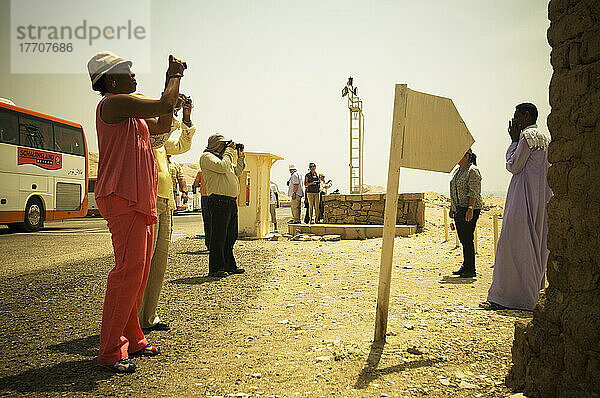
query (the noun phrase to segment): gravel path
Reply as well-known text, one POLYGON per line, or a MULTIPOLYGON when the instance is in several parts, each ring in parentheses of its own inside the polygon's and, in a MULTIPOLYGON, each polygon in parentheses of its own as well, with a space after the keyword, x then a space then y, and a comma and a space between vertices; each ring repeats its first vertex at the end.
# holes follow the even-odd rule
POLYGON ((516 311, 487 312, 476 307, 484 298, 491 279, 492 264, 491 213, 483 212, 479 232, 478 279, 464 280, 449 276, 461 259, 461 253, 454 246, 454 240, 443 242, 441 207, 428 204, 426 232, 407 238, 397 238, 387 342, 383 348, 371 345, 373 331, 381 239, 331 242, 309 241, 240 241, 236 246, 236 257, 247 272, 218 280, 206 277, 208 256, 193 253, 204 245, 201 239, 185 238, 174 243, 159 309, 163 319, 173 327, 169 332, 150 332, 148 339, 163 348, 163 356, 137 360, 138 370, 134 375, 115 375, 95 365, 100 319, 106 276, 112 265, 111 257, 60 266, 55 269, 2 278, 0 292, 3 302, 0 312, 0 340, 3 346, 0 361, 0 395, 128 396, 244 396, 319 397, 327 396, 452 397, 508 397, 511 393, 502 385, 509 366, 514 320, 531 317, 531 313, 516 311))

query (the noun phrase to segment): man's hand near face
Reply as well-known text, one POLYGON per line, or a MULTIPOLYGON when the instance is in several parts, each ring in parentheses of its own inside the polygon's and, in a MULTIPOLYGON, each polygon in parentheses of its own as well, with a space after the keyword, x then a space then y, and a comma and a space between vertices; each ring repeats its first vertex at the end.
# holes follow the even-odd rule
POLYGON ((519 140, 520 134, 522 130, 521 125, 516 122, 514 118, 510 121, 509 122, 508 127, 508 131, 509 135, 511 138, 512 142, 518 142, 519 140))

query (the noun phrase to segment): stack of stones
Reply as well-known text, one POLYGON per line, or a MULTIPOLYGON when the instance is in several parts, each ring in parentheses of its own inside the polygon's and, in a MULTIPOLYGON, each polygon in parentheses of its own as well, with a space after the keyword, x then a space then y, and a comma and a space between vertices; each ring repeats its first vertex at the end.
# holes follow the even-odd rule
POLYGON ((552 109, 547 123, 553 139, 549 149, 549 160, 552 165, 547 176, 554 195, 548 206, 549 227, 548 248, 551 252, 547 272, 549 286, 538 302, 530 322, 517 322, 513 347, 513 366, 507 378, 507 384, 514 389, 523 391, 527 397, 600 397, 600 244, 598 238, 598 224, 600 217, 600 0, 552 0, 549 5, 550 26, 547 39, 552 47, 551 61, 554 71, 550 85, 550 102, 552 109))
MULTIPOLYGON (((385 198, 386 194, 354 194, 352 195, 326 195, 324 198, 324 215, 325 223, 330 224, 371 225, 382 225, 384 221, 385 198)), ((398 201, 397 224, 417 225, 417 232, 422 232, 425 219, 425 214, 424 193, 405 193, 399 195, 398 201)))

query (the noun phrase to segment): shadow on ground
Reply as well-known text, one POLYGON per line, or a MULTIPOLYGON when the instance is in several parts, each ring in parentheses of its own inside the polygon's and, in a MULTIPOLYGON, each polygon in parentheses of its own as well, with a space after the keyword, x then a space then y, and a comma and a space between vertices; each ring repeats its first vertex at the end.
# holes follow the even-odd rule
POLYGON ((85 360, 62 362, 51 366, 27 370, 21 373, 14 375, 0 378, 0 392, 38 393, 53 392, 92 392, 97 390, 97 386, 99 382, 107 380, 114 376, 114 373, 97 365, 95 359, 87 359, 85 360), (39 383, 41 379, 44 383, 39 383))
POLYGON ((54 351, 64 352, 65 353, 85 356, 94 357, 98 354, 99 340, 100 335, 96 334, 83 338, 76 339, 49 346, 47 348, 54 351))
POLYGON ((174 280, 168 282, 174 284, 193 285, 197 285, 214 282, 218 281, 226 277, 218 277, 208 276, 204 276, 190 277, 178 279, 174 280))
MULTIPOLYGON (((532 311, 528 311, 513 309, 503 309, 501 310, 493 310, 497 315, 508 317, 516 318, 529 319, 533 318, 533 313, 532 311)), ((485 311, 492 311, 492 310, 488 310, 480 308, 480 310, 485 311)))
POLYGON ((476 277, 472 278, 461 278, 457 276, 444 276, 440 283, 447 284, 470 284, 475 282, 476 281, 476 277))
POLYGON ((201 250, 197 251, 187 251, 179 252, 176 254, 193 255, 207 255, 209 254, 208 250, 201 250))
POLYGON ((364 366, 354 386, 355 389, 364 389, 368 387, 370 383, 377 379, 381 376, 405 371, 405 370, 431 366, 441 361, 434 359, 420 359, 396 365, 383 368, 378 368, 379 363, 384 350, 384 345, 376 344, 372 344, 368 357, 364 366))

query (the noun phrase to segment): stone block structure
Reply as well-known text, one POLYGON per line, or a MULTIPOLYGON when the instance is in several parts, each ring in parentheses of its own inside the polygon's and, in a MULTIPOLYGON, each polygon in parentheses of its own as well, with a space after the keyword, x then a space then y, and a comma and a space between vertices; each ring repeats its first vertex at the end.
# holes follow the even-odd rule
POLYGON ((521 391, 528 397, 600 397, 600 243, 598 231, 600 216, 600 0, 551 0, 549 4, 550 26, 547 39, 552 47, 551 61, 554 71, 550 86, 551 113, 547 119, 553 141, 549 149, 549 160, 552 164, 548 177, 554 196, 548 205, 549 225, 548 247, 551 251, 547 273, 549 286, 541 296, 530 322, 516 322, 513 349, 513 366, 507 378, 508 386, 521 391))
MULTIPOLYGON (((385 194, 361 194, 343 195, 336 194, 324 196, 324 220, 326 224, 380 225, 384 224, 385 194)), ((399 195, 398 203, 397 224, 417 225, 417 232, 422 232, 425 221, 425 214, 424 193, 404 193, 399 195)))

